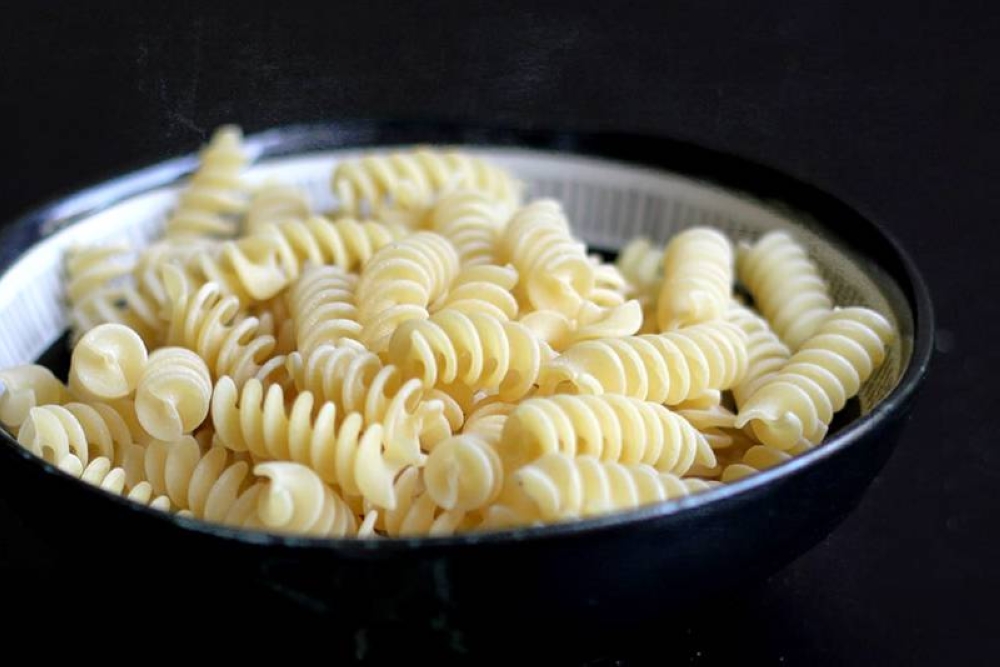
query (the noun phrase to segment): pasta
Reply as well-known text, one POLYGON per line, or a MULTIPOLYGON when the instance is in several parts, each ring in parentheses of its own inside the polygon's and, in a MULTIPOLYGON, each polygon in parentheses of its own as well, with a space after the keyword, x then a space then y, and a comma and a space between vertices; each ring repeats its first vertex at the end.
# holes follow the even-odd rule
POLYGON ((246 175, 247 153, 237 128, 222 128, 213 136, 189 182, 179 190, 162 238, 141 249, 117 243, 74 247, 65 254, 65 295, 72 353, 65 380, 40 364, 0 370, 0 420, 27 451, 83 481, 156 510, 245 529, 321 537, 385 538, 463 533, 574 520, 676 499, 777 466, 821 443, 835 414, 885 360, 896 332, 885 316, 863 307, 834 303, 809 254, 786 231, 771 232, 735 253, 729 237, 709 227, 687 228, 661 244, 635 239, 612 264, 575 236, 568 214, 554 198, 521 202, 521 186, 511 174, 472 155, 422 148, 341 161, 332 172, 333 211, 313 211, 314 190, 246 175))
POLYGON ((786 232, 774 231, 762 236, 752 247, 740 249, 737 264, 738 276, 753 296, 758 309, 781 339, 794 351, 820 327, 833 306, 826 283, 804 249, 786 232))

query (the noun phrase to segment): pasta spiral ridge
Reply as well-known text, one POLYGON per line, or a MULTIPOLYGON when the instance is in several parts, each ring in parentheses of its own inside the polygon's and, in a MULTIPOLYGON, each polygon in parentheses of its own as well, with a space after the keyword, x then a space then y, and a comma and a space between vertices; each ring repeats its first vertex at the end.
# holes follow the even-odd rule
POLYGON ((480 159, 454 151, 438 151, 422 148, 408 153, 398 152, 345 161, 337 165, 332 176, 332 189, 338 199, 341 212, 354 215, 366 212, 373 214, 380 213, 389 208, 421 212, 431 206, 440 195, 451 190, 474 190, 482 192, 512 208, 518 205, 520 198, 520 185, 503 170, 493 166, 480 159))
POLYGON ((135 254, 128 244, 116 244, 75 247, 68 251, 66 257, 66 295, 71 332, 71 343, 75 343, 86 332, 99 324, 108 323, 120 323, 124 321, 122 306, 125 296, 125 286, 135 267, 135 254))
POLYGON ((309 265, 293 285, 289 293, 289 313, 294 324, 297 348, 306 357, 321 344, 335 344, 342 339, 359 340, 362 326, 358 323, 358 311, 355 301, 356 277, 335 266, 323 266, 309 265))
POLYGON ((554 310, 568 317, 576 316, 585 298, 595 286, 595 270, 586 253, 584 245, 572 237, 568 221, 559 203, 554 200, 542 199, 523 207, 515 213, 501 235, 499 246, 500 260, 513 264, 522 278, 521 289, 527 302, 536 310, 554 310))
POLYGON ((70 400, 69 390, 48 368, 35 364, 27 364, 10 368, 0 371, 0 380, 3 390, 0 394, 0 423, 9 428, 16 436, 21 426, 27 418, 31 409, 45 405, 60 405, 70 400))
POLYGON ((717 230, 697 226, 677 234, 665 247, 663 262, 663 280, 657 303, 657 321, 661 331, 669 330, 721 318, 729 304, 734 280, 734 255, 732 246, 726 236, 717 230))
POLYGON ((317 406, 313 394, 303 391, 287 407, 283 390, 277 384, 266 388, 257 380, 249 380, 240 391, 230 378, 224 377, 217 382, 211 405, 212 421, 220 444, 233 451, 249 451, 256 459, 290 461, 311 467, 323 481, 335 484, 348 496, 361 495, 379 507, 390 509, 397 503, 392 484, 396 474, 406 463, 390 461, 389 452, 383 452, 383 426, 375 423, 365 429, 361 414, 351 413, 337 426, 337 405, 329 401, 317 406))
POLYGON ((202 357, 186 348, 176 347, 163 347, 152 352, 137 384, 134 402, 137 417, 144 430, 156 439, 172 441, 192 432, 204 421, 208 413, 213 386, 208 367, 202 357))
POLYGON ((31 408, 18 433, 18 442, 32 453, 57 466, 62 466, 65 459, 71 455, 84 467, 94 457, 104 457, 113 462, 122 462, 127 449, 132 443, 131 433, 123 419, 109 406, 99 403, 89 404, 70 402, 63 405, 47 405, 31 408))
POLYGON ((168 238, 180 238, 213 236, 230 237, 235 235, 238 229, 236 216, 244 212, 246 205, 246 196, 240 174, 248 163, 239 129, 233 126, 225 126, 216 131, 200 155, 200 163, 185 189, 181 192, 176 210, 167 220, 165 233, 168 238))
POLYGON ((578 393, 595 394, 613 393, 649 401, 674 405, 712 389, 726 389, 739 382, 747 369, 746 335, 735 325, 720 321, 713 321, 665 333, 582 342, 572 346, 542 368, 539 377, 539 394, 550 394, 570 389, 578 393))
POLYGON ((469 265, 462 268, 453 280, 448 291, 430 305, 430 313, 446 309, 458 310, 467 313, 484 313, 501 320, 509 320, 517 317, 519 305, 512 292, 518 281, 517 271, 511 266, 483 265, 469 265))
POLYGON ((141 481, 134 485, 128 485, 126 472, 120 467, 116 467, 111 460, 104 456, 98 457, 85 464, 72 454, 60 462, 59 466, 61 470, 87 483, 110 493, 123 496, 132 501, 162 511, 170 511, 172 507, 169 497, 156 494, 149 482, 141 481))
POLYGON ((495 250, 498 234, 507 221, 510 212, 507 207, 481 192, 466 190, 461 190, 444 195, 434 206, 429 215, 429 228, 449 240, 455 248, 462 266, 472 266, 496 264, 495 250))
POLYGON ((390 536, 423 535, 447 536, 457 532, 467 521, 468 514, 460 508, 441 509, 427 489, 422 470, 414 467, 408 467, 399 476, 394 485, 394 489, 398 502, 397 507, 385 512, 384 527, 386 534, 390 536))
POLYGON ((122 398, 132 393, 135 389, 148 360, 147 348, 137 333, 128 327, 120 324, 106 323, 97 326, 84 334, 73 349, 69 373, 69 386, 74 393, 85 398, 103 400, 122 398))
POLYGON ((276 531, 328 537, 342 537, 357 532, 357 523, 355 515, 336 491, 324 483, 316 473, 307 466, 285 461, 256 464, 254 474, 267 480, 258 496, 257 505, 257 518, 262 526, 276 531))
POLYGON ((168 315, 169 326, 165 342, 169 345, 181 346, 198 353, 206 363, 214 379, 229 375, 239 386, 252 377, 265 377, 285 361, 269 359, 277 343, 273 337, 259 334, 259 321, 253 317, 242 317, 240 301, 232 296, 223 296, 216 283, 207 283, 193 293, 181 273, 173 267, 167 266, 164 275, 169 294, 168 315))
POLYGON ((768 232, 749 248, 742 249, 737 259, 737 269, 740 280, 753 295, 757 309, 765 317, 779 337, 794 351, 820 327, 833 307, 827 284, 804 248, 785 231, 768 232))
POLYGON ((541 342, 523 325, 517 322, 505 322, 486 314, 474 313, 467 314, 456 310, 441 310, 425 320, 410 320, 399 326, 393 334, 387 350, 388 359, 410 377, 419 377, 427 387, 452 384, 457 381, 473 391, 495 386, 501 400, 515 400, 524 396, 533 388, 544 358, 548 356, 541 342))
POLYGON ((268 182, 259 187, 253 194, 248 205, 245 221, 245 233, 249 235, 255 234, 270 224, 278 224, 289 221, 303 221, 309 218, 311 214, 311 208, 308 200, 303 192, 298 188, 281 182, 268 182))
POLYGON ((499 451, 506 470, 513 470, 546 454, 560 452, 569 456, 592 455, 602 460, 624 463, 646 463, 660 471, 682 475, 695 464, 715 466, 715 457, 705 438, 685 420, 660 404, 612 394, 598 396, 588 395, 577 396, 565 395, 529 399, 517 405, 506 421, 499 445, 499 451))
POLYGON ((709 488, 712 484, 696 478, 683 479, 671 473, 659 471, 646 464, 622 464, 586 455, 575 457, 560 453, 550 453, 512 473, 513 487, 522 499, 511 503, 522 522, 529 522, 533 519, 548 522, 576 519, 629 509, 686 496, 709 488))
POLYGON ((863 306, 835 309, 814 334, 804 342, 781 370, 759 386, 740 409, 736 423, 740 429, 750 423, 754 433, 762 443, 783 450, 789 450, 803 440, 814 445, 824 437, 835 412, 843 408, 847 400, 857 394, 862 384, 884 360, 887 346, 893 338, 893 326, 880 314, 863 306))
POLYGON ((791 354, 787 347, 772 330, 766 321, 744 306, 734 302, 726 313, 726 320, 738 326, 747 336, 747 371, 740 382, 732 386, 732 394, 737 406, 741 406, 760 384, 779 371, 787 362, 791 354))
POLYGON ((432 232, 418 232, 379 250, 363 269, 357 287, 358 318, 363 327, 362 340, 373 351, 382 352, 394 330, 403 322, 414 319, 425 319, 428 315, 428 308, 433 301, 445 294, 458 272, 458 257, 450 243, 442 237, 432 232))

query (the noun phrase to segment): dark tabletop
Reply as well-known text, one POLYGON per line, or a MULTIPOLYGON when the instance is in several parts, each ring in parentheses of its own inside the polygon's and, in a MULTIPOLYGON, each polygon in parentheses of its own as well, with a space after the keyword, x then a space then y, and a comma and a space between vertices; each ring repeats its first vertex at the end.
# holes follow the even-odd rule
MULTIPOLYGON (((766 582, 691 612, 660 646, 657 664, 997 664, 1000 585, 1000 448, 994 411, 1000 372, 996 296, 1000 281, 998 42, 1000 12, 989 3, 943 3, 936 9, 915 3, 751 2, 752 10, 711 9, 703 3, 650 3, 646 8, 603 1, 590 10, 574 3, 424 3, 328 3, 325 12, 251 1, 229 12, 168 3, 129 12, 89 3, 46 3, 45 8, 5 10, 0 26, 0 106, 4 122, 0 214, 5 221, 42 200, 125 169, 195 148, 218 123, 238 122, 249 132, 284 123, 355 117, 446 119, 486 124, 631 131, 674 135, 757 159, 822 185, 880 218, 912 253, 932 288, 939 330, 938 354, 902 443, 859 507, 828 539, 766 582)), ((0 605, 41 615, 46 604, 68 604, 53 558, 0 503, 0 605)), ((643 664, 642 651, 630 645, 592 657, 591 664, 643 664)))

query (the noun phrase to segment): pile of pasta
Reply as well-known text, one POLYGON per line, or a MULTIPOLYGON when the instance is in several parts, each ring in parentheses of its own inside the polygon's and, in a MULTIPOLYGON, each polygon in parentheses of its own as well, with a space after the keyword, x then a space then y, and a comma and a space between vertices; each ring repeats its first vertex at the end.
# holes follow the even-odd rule
POLYGON ((331 175, 336 209, 318 212, 302 191, 284 182, 248 183, 246 153, 238 129, 225 126, 214 135, 169 217, 161 240, 139 250, 116 244, 73 248, 66 256, 66 293, 73 348, 66 383, 39 364, 3 370, 0 419, 25 448, 71 475, 159 510, 248 528, 323 536, 385 537, 498 529, 577 519, 684 496, 766 469, 821 443, 834 416, 882 362, 894 333, 886 317, 863 307, 836 307, 815 263, 790 234, 777 230, 738 248, 722 232, 706 227, 687 228, 661 247, 639 238, 622 250, 616 265, 588 252, 557 200, 522 201, 522 187, 508 172, 465 153, 424 148, 340 162, 331 175), (752 296, 752 307, 736 296, 737 282, 752 296))

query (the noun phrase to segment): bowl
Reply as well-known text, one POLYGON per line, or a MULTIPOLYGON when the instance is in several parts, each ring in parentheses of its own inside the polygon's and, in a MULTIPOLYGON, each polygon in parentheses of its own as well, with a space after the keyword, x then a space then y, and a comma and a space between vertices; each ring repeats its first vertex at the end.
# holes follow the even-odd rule
MULTIPOLYGON (((340 629, 404 626, 455 644, 471 637, 510 637, 513 621, 519 634, 557 619, 579 630, 646 621, 689 602, 766 577, 821 540, 852 510, 891 452, 930 360, 934 332, 928 290, 909 257, 882 228, 851 206, 813 186, 755 162, 667 138, 617 134, 475 128, 457 125, 362 121, 279 128, 246 138, 256 162, 249 176, 261 180, 278 171, 306 188, 318 206, 332 203, 327 181, 333 162, 371 149, 424 144, 454 144, 512 169, 534 195, 561 198, 577 231, 593 246, 611 252, 640 233, 661 241, 684 226, 714 224, 737 238, 751 238, 773 228, 791 228, 818 261, 839 303, 869 305, 890 316, 900 333, 883 367, 867 382, 851 413, 822 445, 779 466, 707 492, 621 514, 554 526, 448 537, 387 540, 310 539, 241 531, 159 513, 89 487, 27 453, 5 432, 0 447, 0 490, 32 531, 103 583, 128 579, 146 591, 159 590, 195 600, 207 585, 275 591, 298 607, 337 617, 340 629)), ((159 231, 181 181, 197 163, 191 154, 136 171, 40 207, 5 228, 0 245, 0 318, 0 368, 41 359, 62 371, 66 366, 61 254, 73 242, 112 239, 145 243, 159 231)))

